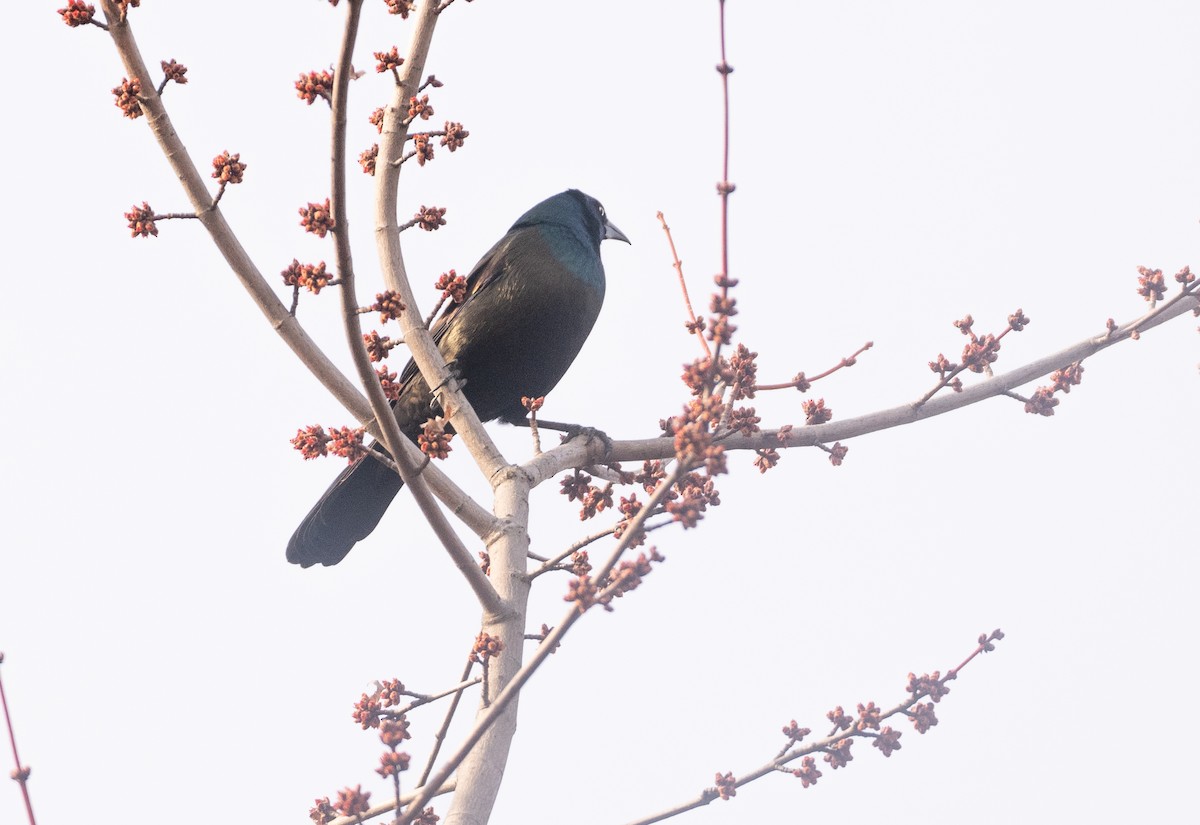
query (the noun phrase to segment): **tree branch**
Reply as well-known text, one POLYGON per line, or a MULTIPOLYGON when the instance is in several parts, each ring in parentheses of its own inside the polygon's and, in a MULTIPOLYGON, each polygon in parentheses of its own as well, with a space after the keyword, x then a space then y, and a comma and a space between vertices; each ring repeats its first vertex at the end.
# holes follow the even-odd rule
MULTIPOLYGON (((944 683, 954 680, 961 669, 979 654, 995 649, 993 642, 1005 637, 999 629, 990 634, 981 634, 975 649, 965 661, 939 678, 937 673, 917 679, 909 673, 909 698, 888 709, 876 709, 872 701, 869 709, 859 704, 860 717, 857 722, 842 714, 840 706, 836 712, 841 718, 834 723, 834 729, 828 736, 798 747, 800 738, 808 733, 807 729, 796 732, 782 752, 769 762, 734 778, 729 773, 723 790, 708 788, 695 798, 653 815, 633 821, 626 825, 650 825, 707 805, 719 798, 726 799, 734 795, 732 791, 768 775, 790 773, 804 780, 806 787, 815 783, 821 774, 809 758, 804 768, 794 771, 783 769, 785 764, 818 752, 827 753, 826 760, 835 769, 853 760, 849 753, 849 740, 858 737, 878 739, 885 733, 895 743, 888 749, 881 748, 885 756, 900 748, 898 741, 901 734, 886 728, 878 733, 880 722, 897 715, 913 718, 919 733, 927 732, 929 720, 936 724, 931 705, 916 709, 925 713, 909 713, 926 696, 936 705, 949 690, 944 683), (845 749, 836 747, 844 741, 845 749)), ((828 715, 832 721, 835 712, 828 715)))
MULTIPOLYGON (((720 441, 729 450, 781 449, 813 446, 851 438, 942 415, 1009 392, 1075 362, 1080 361, 1165 322, 1200 307, 1200 297, 1194 292, 1179 293, 1149 312, 1118 327, 1111 333, 1089 338, 990 379, 966 387, 960 392, 939 395, 922 404, 911 403, 844 420, 782 430, 765 430, 750 436, 732 435, 720 441)), ((665 436, 645 439, 613 441, 611 449, 606 454, 602 445, 577 438, 544 452, 522 465, 535 487, 563 471, 600 461, 621 462, 674 457, 674 439, 665 436)))
POLYGON ((387 287, 398 293, 409 311, 401 313, 399 320, 405 341, 428 386, 438 388, 439 398, 452 423, 486 478, 491 482, 501 468, 508 464, 465 399, 457 381, 447 368, 444 360, 417 310, 418 303, 406 273, 400 241, 400 225, 397 218, 399 177, 402 167, 396 162, 403 157, 408 130, 406 119, 409 101, 416 93, 424 71, 434 29, 439 18, 436 3, 426 2, 414 13, 414 29, 410 46, 391 101, 385 109, 376 168, 376 238, 378 254, 387 287))
MULTIPOLYGON (((143 92, 139 102, 150 128, 181 186, 197 217, 208 232, 215 246, 272 327, 298 359, 345 408, 377 439, 381 433, 368 401, 355 385, 329 359, 280 300, 249 256, 208 191, 207 184, 174 128, 160 96, 156 93, 128 20, 123 19, 113 0, 99 0, 109 23, 107 29, 129 77, 141 79, 143 92)), ((478 536, 485 537, 494 531, 495 518, 472 500, 437 467, 427 466, 421 474, 440 499, 478 536)), ((423 455, 406 438, 402 446, 412 461, 420 461, 423 455)))
MULTIPOLYGON (((506 713, 510 705, 514 705, 520 691, 545 660, 552 654, 572 625, 583 615, 586 608, 575 603, 555 628, 544 638, 528 661, 509 679, 490 705, 479 714, 475 725, 457 749, 434 774, 428 786, 436 787, 445 782, 464 761, 484 736, 506 713)), ((670 488, 684 473, 684 468, 678 464, 673 471, 662 481, 637 515, 633 518, 607 561, 601 567, 596 577, 598 581, 610 571, 640 532, 646 520, 665 497, 670 488)), ((408 825, 429 798, 418 795, 395 825, 408 825)), ((466 780, 460 771, 459 782, 465 786, 466 780)), ((459 812, 456 799, 455 814, 459 812)), ((514 719, 515 713, 507 715, 514 719)))
POLYGON ((367 393, 375 420, 381 424, 383 441, 424 516, 455 565, 464 576, 486 612, 495 612, 501 609, 500 597, 446 518, 420 475, 418 467, 399 447, 409 440, 402 434, 364 345, 349 236, 349 221, 346 205, 346 110, 354 47, 363 0, 348 0, 345 28, 335 72, 332 107, 331 168, 331 207, 334 219, 333 236, 337 255, 341 294, 343 323, 349 348, 362 384, 367 393))

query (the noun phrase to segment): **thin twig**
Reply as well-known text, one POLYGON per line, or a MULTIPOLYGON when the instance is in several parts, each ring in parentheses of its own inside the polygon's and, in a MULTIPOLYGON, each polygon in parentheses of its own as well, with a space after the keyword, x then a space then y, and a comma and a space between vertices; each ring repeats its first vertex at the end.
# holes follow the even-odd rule
POLYGON ((470 669, 469 665, 459 683, 453 687, 434 694, 414 694, 410 693, 405 694, 414 697, 414 701, 399 709, 382 711, 381 714, 390 718, 398 717, 409 713, 415 709, 434 702, 445 697, 461 695, 465 690, 481 683, 481 678, 477 677, 473 679, 468 678, 470 669))
MULTIPOLYGON (((426 785, 429 776, 436 762, 437 757, 445 740, 447 733, 462 697, 462 691, 458 690, 455 695, 449 707, 441 725, 436 733, 433 746, 419 780, 418 785, 422 786, 426 785)), ((466 683, 474 663, 468 660, 461 677, 460 682, 466 683)), ((470 680, 472 684, 478 683, 480 679, 470 680)))
MULTIPOLYGON (((214 206, 204 178, 195 165, 158 95, 146 95, 141 102, 149 126, 196 214, 231 269, 273 328, 298 359, 345 408, 376 438, 381 431, 374 419, 370 404, 354 383, 347 378, 311 338, 295 317, 294 305, 291 310, 282 303, 244 248, 219 208, 214 206)), ((453 512, 478 536, 488 535, 495 530, 496 518, 472 500, 438 468, 431 466, 416 482, 420 485, 428 483, 453 512)), ((150 76, 131 28, 112 0, 99 0, 109 24, 107 29, 129 78, 146 78, 150 76)), ((404 446, 410 455, 419 456, 416 446, 406 442, 404 446)))
POLYGON ((689 320, 687 325, 700 342, 706 356, 711 357, 711 350, 703 331, 703 326, 697 317, 692 304, 686 281, 670 228, 666 222, 663 212, 659 211, 656 215, 660 222, 667 238, 673 261, 673 267, 676 271, 689 320))
MULTIPOLYGON (((346 112, 352 56, 363 0, 348 0, 345 29, 334 77, 332 116, 332 184, 331 205, 334 222, 333 236, 336 248, 341 289, 343 326, 355 367, 370 402, 375 420, 381 424, 384 444, 395 461, 405 483, 411 485, 418 476, 418 467, 400 447, 406 439, 401 432, 365 346, 355 290, 355 279, 349 235, 349 221, 346 203, 346 112)), ((500 611, 502 600, 489 579, 480 569, 426 486, 411 486, 412 493, 423 515, 458 569, 463 575, 485 611, 500 611)))
MULTIPOLYGON (((786 747, 769 762, 744 774, 739 774, 731 784, 736 789, 764 777, 780 772, 793 773, 782 766, 797 759, 819 752, 829 753, 842 741, 858 737, 877 738, 878 734, 852 721, 844 728, 838 727, 826 737, 795 748, 786 747)), ((696 798, 650 816, 627 823, 627 825, 650 825, 704 806, 721 797, 716 788, 707 788, 696 798)), ((993 648, 993 641, 1003 638, 1003 634, 998 630, 990 634, 983 634, 971 655, 961 664, 936 682, 941 685, 956 678, 958 671, 979 654, 993 648)), ((909 710, 922 699, 930 695, 928 689, 910 694, 909 698, 886 710, 880 709, 877 719, 881 721, 896 715, 910 716, 909 710)))
MULTIPOLYGON (((28 767, 22 765, 19 756, 13 727, 2 679, 0 677, 0 702, 2 706, 14 762, 14 770, 10 776, 19 784, 30 825, 36 825, 30 795, 27 784, 30 772, 28 767)), ((0 651, 0 666, 4 661, 4 654, 0 651)))
POLYGON ((542 565, 527 576, 531 580, 547 572, 558 569, 560 564, 566 559, 585 547, 606 536, 613 534, 617 528, 615 524, 607 528, 577 541, 558 554, 544 561, 542 565))
MULTIPOLYGON (((934 387, 928 391, 915 403, 918 407, 926 402, 941 390, 954 383, 955 379, 964 372, 971 368, 971 364, 965 359, 963 361, 943 375, 934 387)), ((1010 332, 1014 331, 1013 326, 1008 326, 994 339, 997 344, 996 349, 999 349, 998 343, 1010 332)), ((972 336, 971 342, 974 343, 978 340, 972 336)), ((989 376, 991 376, 990 367, 988 364, 989 376)))
MULTIPOLYGON (((585 547, 606 536, 613 534, 617 528, 616 523, 608 528, 579 540, 557 555, 546 560, 527 577, 531 580, 550 571, 568 569, 560 566, 566 559, 585 547)), ((647 534, 672 523, 673 519, 643 527, 643 533, 647 534)), ((665 511, 660 507, 654 512, 649 513, 648 518, 660 514, 665 511)))
POLYGON ((793 381, 773 384, 756 384, 753 388, 756 392, 794 388, 802 385, 809 385, 842 369, 854 366, 857 362, 857 357, 873 347, 873 342, 868 341, 850 356, 844 358, 836 365, 815 376, 808 377, 802 372, 793 381))
MULTIPOLYGON (((729 179, 730 157, 730 100, 729 77, 733 70, 727 61, 725 21, 725 0, 719 0, 719 17, 720 61, 717 66, 717 70, 721 77, 722 91, 722 176, 717 188, 721 204, 720 213, 721 269, 718 278, 722 300, 727 300, 730 285, 729 270, 729 197, 736 187, 729 179)), ((718 338, 715 342, 711 369, 718 369, 721 346, 721 342, 718 338)))

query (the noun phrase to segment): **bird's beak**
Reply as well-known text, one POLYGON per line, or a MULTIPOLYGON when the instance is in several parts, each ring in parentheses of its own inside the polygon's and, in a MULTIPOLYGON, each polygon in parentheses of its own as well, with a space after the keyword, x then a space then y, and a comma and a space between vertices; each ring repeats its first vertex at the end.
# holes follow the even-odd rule
POLYGON ((627 244, 631 244, 626 235, 613 224, 606 220, 604 226, 605 231, 604 235, 604 239, 614 239, 626 242, 627 244))

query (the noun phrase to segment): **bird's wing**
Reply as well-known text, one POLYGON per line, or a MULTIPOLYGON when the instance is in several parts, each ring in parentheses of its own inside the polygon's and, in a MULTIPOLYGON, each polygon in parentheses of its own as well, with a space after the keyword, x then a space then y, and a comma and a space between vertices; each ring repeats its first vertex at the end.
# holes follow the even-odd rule
MULTIPOLYGON (((489 250, 476 264, 467 278, 463 301, 458 303, 452 302, 447 306, 429 328, 434 341, 439 344, 463 306, 475 299, 479 294, 499 281, 506 272, 509 250, 517 240, 528 233, 538 231, 533 227, 525 227, 508 233, 489 250)), ((398 380, 402 387, 417 374, 418 370, 415 362, 410 359, 398 380)))

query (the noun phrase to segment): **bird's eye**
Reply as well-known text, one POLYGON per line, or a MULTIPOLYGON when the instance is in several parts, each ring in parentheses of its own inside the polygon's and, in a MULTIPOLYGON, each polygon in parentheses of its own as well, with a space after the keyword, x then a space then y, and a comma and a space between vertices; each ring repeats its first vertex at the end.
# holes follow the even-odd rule
POLYGON ((598 205, 598 209, 599 215, 602 219, 606 219, 606 211, 602 205, 598 205))

